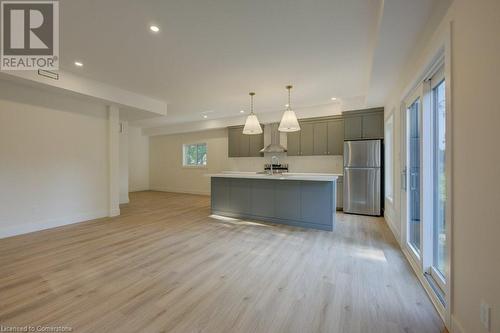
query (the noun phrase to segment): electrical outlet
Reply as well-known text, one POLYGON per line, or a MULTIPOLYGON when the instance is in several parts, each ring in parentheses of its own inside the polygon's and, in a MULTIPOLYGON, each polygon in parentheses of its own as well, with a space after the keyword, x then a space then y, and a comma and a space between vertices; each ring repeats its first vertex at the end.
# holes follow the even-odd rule
POLYGON ((490 311, 491 313, 490 307, 488 304, 483 301, 482 300, 480 307, 480 319, 481 323, 485 329, 489 332, 490 330, 490 311))

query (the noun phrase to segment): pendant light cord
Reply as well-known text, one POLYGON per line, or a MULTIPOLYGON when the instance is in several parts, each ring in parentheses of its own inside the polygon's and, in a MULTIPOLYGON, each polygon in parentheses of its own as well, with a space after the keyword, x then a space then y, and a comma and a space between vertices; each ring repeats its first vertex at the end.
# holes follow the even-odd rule
POLYGON ((289 87, 288 92, 288 109, 291 109, 291 100, 290 102, 291 98, 291 90, 289 87))
POLYGON ((290 85, 286 86, 286 87, 288 91, 288 105, 287 110, 291 110, 291 90, 293 86, 291 85, 290 85))
POLYGON ((254 114, 253 109, 253 98, 255 94, 254 92, 250 92, 249 94, 251 97, 251 113, 249 114, 254 114))

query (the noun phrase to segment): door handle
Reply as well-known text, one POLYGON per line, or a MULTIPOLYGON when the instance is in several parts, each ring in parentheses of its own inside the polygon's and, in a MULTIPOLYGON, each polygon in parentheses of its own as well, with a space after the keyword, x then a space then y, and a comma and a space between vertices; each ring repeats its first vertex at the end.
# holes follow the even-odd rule
POLYGON ((407 190, 407 168, 405 167, 401 172, 401 189, 405 191, 407 190))
POLYGON ((416 190, 418 185, 417 184, 418 174, 415 172, 411 172, 410 177, 410 188, 412 191, 416 190))

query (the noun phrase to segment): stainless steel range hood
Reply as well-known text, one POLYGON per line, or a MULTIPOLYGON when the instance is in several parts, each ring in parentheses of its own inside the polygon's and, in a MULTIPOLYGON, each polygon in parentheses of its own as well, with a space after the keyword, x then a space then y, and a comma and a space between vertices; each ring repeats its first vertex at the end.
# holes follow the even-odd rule
POLYGON ((260 152, 267 153, 282 153, 287 151, 285 147, 283 147, 280 143, 280 133, 278 130, 279 124, 277 123, 273 123, 275 124, 268 124, 264 125, 264 133, 270 132, 271 143, 263 148, 260 152))

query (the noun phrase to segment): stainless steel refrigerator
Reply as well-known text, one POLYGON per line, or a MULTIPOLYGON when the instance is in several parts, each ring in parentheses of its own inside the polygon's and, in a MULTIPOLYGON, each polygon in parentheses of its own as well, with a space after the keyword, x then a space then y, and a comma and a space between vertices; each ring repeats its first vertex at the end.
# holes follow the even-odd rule
POLYGON ((382 144, 381 140, 362 140, 358 141, 344 141, 344 212, 349 213, 368 215, 380 216, 381 212, 382 184, 381 185, 382 173, 382 144))

